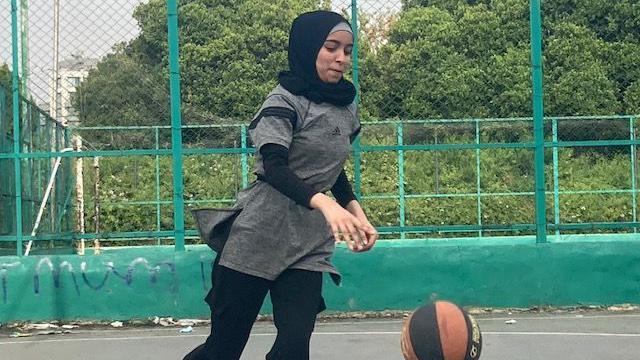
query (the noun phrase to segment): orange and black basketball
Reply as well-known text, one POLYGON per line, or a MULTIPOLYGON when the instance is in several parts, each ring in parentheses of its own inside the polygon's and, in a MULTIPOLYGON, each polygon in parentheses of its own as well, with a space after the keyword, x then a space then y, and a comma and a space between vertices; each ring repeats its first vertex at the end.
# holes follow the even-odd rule
POLYGON ((405 360, 477 360, 480 356, 482 344, 482 339, 480 330, 476 320, 460 307, 450 302, 444 301, 437 301, 416 309, 404 323, 401 336, 401 346, 405 360))

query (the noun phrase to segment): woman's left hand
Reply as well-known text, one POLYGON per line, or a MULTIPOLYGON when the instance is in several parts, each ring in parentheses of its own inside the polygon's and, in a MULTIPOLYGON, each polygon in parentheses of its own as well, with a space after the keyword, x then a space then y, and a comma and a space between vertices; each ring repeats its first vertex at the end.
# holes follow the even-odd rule
POLYGON ((372 226, 357 200, 353 200, 346 206, 346 210, 353 214, 363 225, 366 238, 363 244, 359 248, 352 250, 355 252, 364 252, 370 250, 375 244, 379 236, 377 231, 374 226, 372 226))

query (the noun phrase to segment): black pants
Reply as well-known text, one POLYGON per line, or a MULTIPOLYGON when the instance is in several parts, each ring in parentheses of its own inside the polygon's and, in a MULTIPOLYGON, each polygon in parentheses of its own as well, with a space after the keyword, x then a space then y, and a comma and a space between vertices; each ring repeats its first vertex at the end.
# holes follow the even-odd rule
POLYGON ((286 270, 276 280, 272 281, 238 272, 216 264, 212 273, 213 287, 205 299, 211 309, 211 333, 205 342, 189 353, 183 360, 238 360, 248 340, 250 332, 268 291, 270 292, 273 308, 274 323, 277 329, 277 336, 272 348, 266 356, 266 360, 309 360, 309 344, 317 313, 325 308, 321 295, 322 281, 322 273, 295 269, 286 270))

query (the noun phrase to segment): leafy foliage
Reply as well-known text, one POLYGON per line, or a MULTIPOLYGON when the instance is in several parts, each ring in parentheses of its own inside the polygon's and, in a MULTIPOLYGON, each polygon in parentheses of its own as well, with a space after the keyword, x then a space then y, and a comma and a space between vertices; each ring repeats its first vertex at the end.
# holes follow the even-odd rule
MULTIPOLYGON (((528 6, 526 1, 510 0, 478 1, 404 0, 405 9, 390 29, 388 42, 379 52, 377 57, 363 63, 362 96, 366 114, 375 117, 414 118, 419 117, 494 117, 531 116, 531 96, 528 6)), ((612 6, 600 1, 551 0, 544 3, 545 107, 547 115, 566 116, 632 113, 635 109, 634 102, 625 98, 634 94, 627 90, 640 79, 633 54, 638 54, 640 42, 637 29, 630 28, 640 17, 632 1, 621 1, 612 6)))

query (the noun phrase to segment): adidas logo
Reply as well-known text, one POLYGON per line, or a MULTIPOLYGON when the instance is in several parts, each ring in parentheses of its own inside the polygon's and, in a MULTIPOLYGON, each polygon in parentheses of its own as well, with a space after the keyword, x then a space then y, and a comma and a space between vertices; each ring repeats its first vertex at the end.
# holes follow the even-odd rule
POLYGON ((331 135, 337 136, 341 135, 341 131, 339 127, 336 127, 331 133, 331 135))

